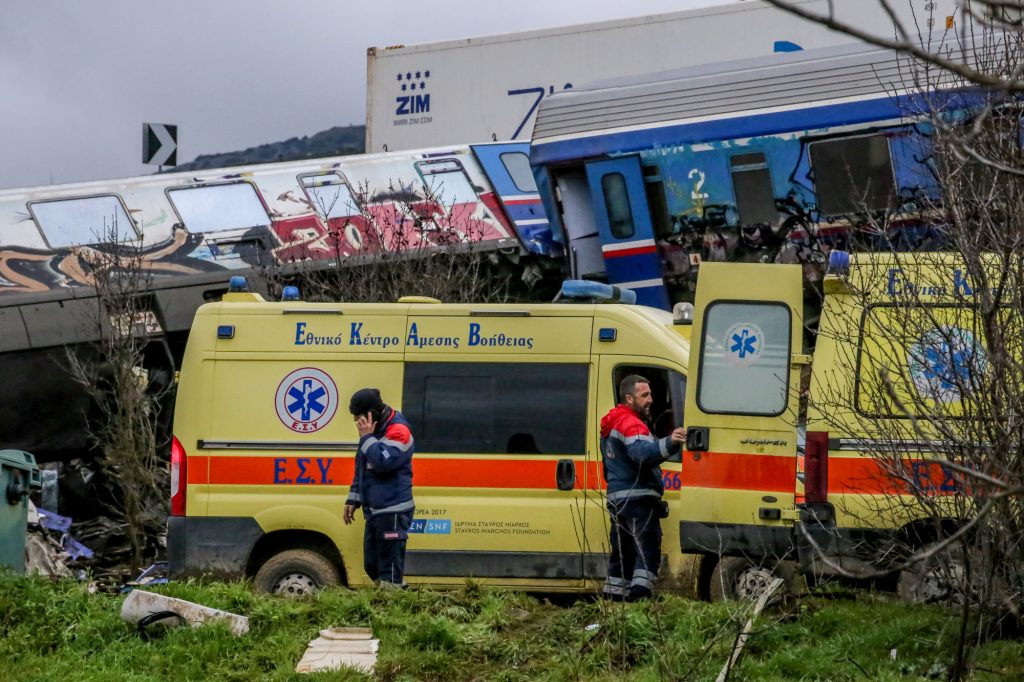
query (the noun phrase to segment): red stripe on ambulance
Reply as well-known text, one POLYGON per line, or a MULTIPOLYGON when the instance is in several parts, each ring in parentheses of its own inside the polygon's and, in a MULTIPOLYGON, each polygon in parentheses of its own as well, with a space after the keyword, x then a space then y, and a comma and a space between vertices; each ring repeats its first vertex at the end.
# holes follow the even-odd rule
POLYGON ((681 479, 683 488, 705 488, 768 491, 773 492, 794 492, 796 481, 796 462, 794 457, 761 455, 738 453, 710 452, 700 453, 700 460, 694 460, 694 453, 687 452, 684 460, 681 479))
MULTIPOLYGON (((308 485, 347 486, 351 483, 354 467, 354 457, 191 456, 189 460, 188 483, 195 485, 308 485)), ((414 494, 417 487, 493 488, 498 489, 556 489, 556 463, 551 460, 501 460, 469 458, 441 458, 418 454, 414 459, 414 494)), ((600 470, 597 464, 577 461, 576 489, 583 489, 585 470, 596 481, 600 476, 600 470)))

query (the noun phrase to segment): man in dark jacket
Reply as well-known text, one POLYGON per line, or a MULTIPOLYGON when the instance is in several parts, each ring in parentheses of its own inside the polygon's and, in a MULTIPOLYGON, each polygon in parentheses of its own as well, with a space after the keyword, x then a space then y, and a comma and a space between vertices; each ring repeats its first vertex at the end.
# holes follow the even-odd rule
POLYGON ((360 438, 357 451, 353 479, 344 510, 344 522, 351 525, 356 509, 362 506, 365 521, 364 536, 364 568, 369 577, 384 587, 404 587, 404 566, 406 542, 413 515, 412 474, 413 439, 409 425, 402 415, 384 403, 377 388, 364 388, 352 395, 349 409, 355 420, 360 438))
POLYGON ((668 438, 654 439, 648 424, 653 400, 649 382, 641 376, 631 374, 621 381, 619 388, 620 403, 601 420, 601 447, 604 477, 607 485, 607 504, 611 521, 610 541, 611 551, 603 594, 608 599, 633 601, 651 597, 659 569, 661 553, 661 534, 660 519, 667 516, 662 502, 663 486, 660 463, 667 460, 680 461, 682 445, 685 441, 685 430, 677 427, 668 438))

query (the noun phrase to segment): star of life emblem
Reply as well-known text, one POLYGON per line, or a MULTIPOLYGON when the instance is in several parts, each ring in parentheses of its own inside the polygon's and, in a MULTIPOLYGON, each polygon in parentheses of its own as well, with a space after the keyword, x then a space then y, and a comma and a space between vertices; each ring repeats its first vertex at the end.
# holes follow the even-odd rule
POLYGON ((324 428, 332 419, 338 409, 338 390, 333 380, 327 373, 315 368, 302 368, 289 373, 280 383, 275 396, 275 406, 278 417, 285 426, 294 431, 302 433, 311 433, 324 428))

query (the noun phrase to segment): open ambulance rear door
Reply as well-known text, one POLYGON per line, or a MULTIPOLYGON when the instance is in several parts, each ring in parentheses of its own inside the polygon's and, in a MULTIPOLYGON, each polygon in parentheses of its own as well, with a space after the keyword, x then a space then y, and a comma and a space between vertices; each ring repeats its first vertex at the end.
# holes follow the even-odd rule
POLYGON ((687 447, 683 458, 680 530, 682 552, 780 559, 792 552, 792 526, 796 518, 797 430, 800 384, 800 365, 809 361, 802 351, 802 271, 797 265, 702 263, 698 277, 685 408, 687 447))

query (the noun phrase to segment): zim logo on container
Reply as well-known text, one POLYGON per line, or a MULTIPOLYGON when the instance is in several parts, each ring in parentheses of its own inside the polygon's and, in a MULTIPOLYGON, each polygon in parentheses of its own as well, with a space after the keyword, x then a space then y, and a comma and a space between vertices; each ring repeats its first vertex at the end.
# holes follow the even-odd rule
POLYGON ((327 373, 315 368, 302 368, 292 372, 283 379, 277 390, 275 398, 275 408, 280 421, 291 430, 302 433, 310 433, 320 430, 328 424, 336 413, 338 405, 338 393, 336 385, 327 373))
POLYGON ((397 74, 397 81, 401 87, 402 95, 395 98, 396 105, 395 115, 400 116, 430 112, 430 95, 424 92, 427 87, 431 72, 427 70, 409 71, 397 74))

